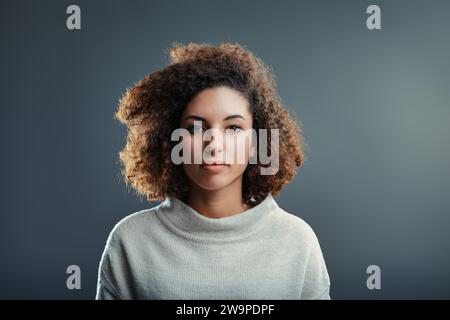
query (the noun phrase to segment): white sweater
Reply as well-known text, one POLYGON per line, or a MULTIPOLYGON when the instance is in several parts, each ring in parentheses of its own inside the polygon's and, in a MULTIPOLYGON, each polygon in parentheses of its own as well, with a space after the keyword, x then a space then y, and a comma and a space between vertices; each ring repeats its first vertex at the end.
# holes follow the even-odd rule
POLYGON ((109 236, 99 266, 96 299, 329 299, 330 280, 317 237, 308 224, 300 218, 281 209, 270 194, 260 204, 236 215, 220 218, 209 218, 199 213, 177 198, 168 198, 156 207, 137 212, 126 217, 116 224, 109 236))

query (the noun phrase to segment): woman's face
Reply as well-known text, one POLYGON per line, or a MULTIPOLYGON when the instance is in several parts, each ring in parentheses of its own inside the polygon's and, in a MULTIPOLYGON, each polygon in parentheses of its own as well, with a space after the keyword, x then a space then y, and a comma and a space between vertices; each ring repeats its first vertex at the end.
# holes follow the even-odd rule
POLYGON ((203 90, 192 99, 186 107, 182 115, 180 127, 189 130, 188 140, 191 150, 191 160, 190 164, 183 163, 183 169, 191 181, 201 188, 212 191, 223 189, 242 177, 248 163, 249 155, 249 147, 252 141, 251 129, 253 120, 249 109, 248 100, 235 90, 223 86, 203 90), (194 154, 200 160, 194 162, 194 154), (204 133, 209 129, 209 135, 204 133), (215 162, 215 165, 207 165, 215 162))

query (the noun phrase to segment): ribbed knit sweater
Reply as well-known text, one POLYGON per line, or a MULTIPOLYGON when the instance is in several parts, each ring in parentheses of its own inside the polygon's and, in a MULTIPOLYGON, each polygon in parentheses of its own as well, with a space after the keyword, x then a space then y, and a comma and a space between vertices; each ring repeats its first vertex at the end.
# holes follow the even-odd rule
POLYGON ((302 219, 281 209, 270 193, 261 203, 241 213, 221 218, 211 218, 201 214, 179 199, 168 197, 155 207, 130 214, 115 225, 108 238, 99 265, 97 287, 95 299, 299 299, 329 299, 330 281, 326 266, 317 237, 309 225, 302 219))

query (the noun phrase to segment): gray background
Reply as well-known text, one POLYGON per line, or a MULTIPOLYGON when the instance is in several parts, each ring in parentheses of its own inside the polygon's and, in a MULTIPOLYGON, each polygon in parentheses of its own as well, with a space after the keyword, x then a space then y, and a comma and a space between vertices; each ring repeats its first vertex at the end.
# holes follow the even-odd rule
POLYGON ((162 68, 167 60, 166 51, 172 42, 237 42, 247 46, 275 70, 280 94, 284 102, 300 119, 309 148, 307 160, 295 179, 276 200, 285 210, 301 217, 313 227, 320 241, 332 281, 331 296, 336 299, 385 299, 450 298, 450 196, 450 85, 449 1, 235 1, 0 1, 1 61, 1 134, 0 299, 32 298, 90 299, 94 298, 98 264, 108 233, 116 222, 130 213, 154 206, 127 189, 120 175, 118 153, 125 141, 126 128, 112 117, 122 92, 147 74, 162 68), (371 31, 366 28, 366 6, 375 3, 382 7, 382 30, 371 31), (77 3, 81 8, 82 31, 66 30, 66 7, 77 3), (382 289, 369 291, 366 286, 366 267, 372 264, 380 265, 382 272, 382 289), (82 289, 70 291, 66 287, 66 266, 78 264, 82 271, 82 289))

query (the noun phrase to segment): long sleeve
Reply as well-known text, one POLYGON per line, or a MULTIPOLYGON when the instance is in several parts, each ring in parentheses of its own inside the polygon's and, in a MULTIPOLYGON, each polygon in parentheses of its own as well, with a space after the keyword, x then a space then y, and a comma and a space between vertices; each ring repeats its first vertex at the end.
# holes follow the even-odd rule
POLYGON ((318 239, 314 233, 311 228, 311 247, 307 263, 305 274, 303 289, 301 299, 310 299, 327 300, 331 299, 330 296, 330 280, 325 262, 320 246, 318 239))
POLYGON ((127 298, 123 295, 127 293, 126 287, 127 288, 129 283, 124 275, 123 256, 121 253, 121 247, 115 237, 116 227, 111 233, 107 241, 99 264, 97 286, 95 300, 122 300, 127 298))

